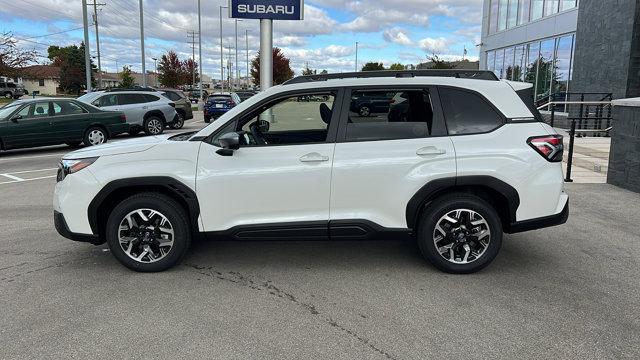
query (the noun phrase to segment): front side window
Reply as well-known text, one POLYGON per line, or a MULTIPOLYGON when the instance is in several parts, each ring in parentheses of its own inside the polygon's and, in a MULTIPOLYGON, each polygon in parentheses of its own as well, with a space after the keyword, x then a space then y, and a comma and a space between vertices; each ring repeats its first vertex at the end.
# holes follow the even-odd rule
POLYGON ((439 88, 440 99, 442 104, 442 109, 444 113, 448 131, 450 135, 469 134, 473 134, 489 132, 501 126, 504 122, 501 116, 489 105, 488 101, 476 93, 459 89, 449 88, 439 88))
POLYGON ((391 90, 382 92, 361 90, 352 92, 346 135, 346 141, 363 141, 386 140, 420 138, 427 137, 431 134, 433 121, 433 113, 429 91, 420 88, 414 90, 391 90))
POLYGON ((48 117, 49 102, 36 102, 24 107, 19 111, 17 115, 21 116, 23 118, 31 118, 48 117))
POLYGON ((261 109, 259 113, 251 115, 239 122, 238 129, 242 131, 245 146, 258 145, 287 145, 325 142, 327 140, 328 128, 333 116, 335 93, 319 93, 310 95, 310 101, 300 101, 298 96, 289 97, 278 101, 261 109))

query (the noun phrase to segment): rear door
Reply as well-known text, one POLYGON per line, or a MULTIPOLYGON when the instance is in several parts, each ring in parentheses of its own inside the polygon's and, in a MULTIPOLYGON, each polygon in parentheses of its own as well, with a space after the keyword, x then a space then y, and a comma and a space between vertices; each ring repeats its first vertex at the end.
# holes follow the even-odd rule
POLYGON ((120 105, 120 110, 126 113, 127 119, 130 124, 143 125, 143 118, 147 111, 148 107, 147 100, 143 94, 135 93, 118 93, 118 101, 120 105))
POLYGON ((91 121, 91 114, 74 102, 67 100, 53 100, 52 105, 51 130, 56 139, 61 142, 72 141, 79 141, 83 139, 84 132, 91 121))
POLYGON ((353 88, 345 101, 356 101, 365 93, 373 91, 380 93, 406 97, 409 104, 403 117, 389 117, 389 106, 367 116, 361 116, 353 104, 345 103, 342 108, 352 110, 342 114, 335 151, 332 174, 330 215, 332 223, 343 220, 349 222, 371 222, 386 228, 407 228, 406 207, 412 196, 428 182, 441 178, 456 178, 455 152, 451 139, 447 136, 436 87, 421 87, 376 89, 366 88, 353 88))

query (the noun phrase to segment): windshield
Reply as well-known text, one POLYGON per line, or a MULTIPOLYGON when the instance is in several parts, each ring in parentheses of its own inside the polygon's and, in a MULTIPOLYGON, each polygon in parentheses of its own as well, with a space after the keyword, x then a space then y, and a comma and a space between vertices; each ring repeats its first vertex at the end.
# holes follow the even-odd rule
POLYGON ((94 93, 89 93, 87 94, 86 94, 77 98, 77 100, 82 102, 89 103, 96 97, 100 94, 94 93))
POLYGON ((19 104, 10 104, 6 106, 1 108, 0 109, 0 119, 3 119, 7 117, 21 105, 19 104))

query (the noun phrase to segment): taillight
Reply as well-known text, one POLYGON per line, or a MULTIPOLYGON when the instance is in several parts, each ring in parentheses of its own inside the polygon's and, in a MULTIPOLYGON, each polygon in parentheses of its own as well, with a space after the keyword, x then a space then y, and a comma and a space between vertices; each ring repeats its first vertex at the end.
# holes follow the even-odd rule
POLYGON ((548 161, 553 162, 558 162, 562 161, 563 157, 563 152, 564 148, 563 143, 563 136, 559 135, 549 135, 545 136, 539 136, 531 137, 527 140, 527 144, 529 145, 548 161))
POLYGON ((121 122, 126 123, 127 119, 125 114, 121 114, 120 117, 121 122))

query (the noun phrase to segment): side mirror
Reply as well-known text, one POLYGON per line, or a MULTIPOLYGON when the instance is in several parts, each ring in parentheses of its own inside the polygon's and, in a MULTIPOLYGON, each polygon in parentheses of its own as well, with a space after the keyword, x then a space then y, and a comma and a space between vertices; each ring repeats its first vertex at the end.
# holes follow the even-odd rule
POLYGON ((222 135, 218 140, 218 142, 222 148, 215 152, 218 154, 224 156, 232 156, 234 151, 235 150, 239 149, 240 145, 240 135, 236 132, 232 132, 222 135))
POLYGON ((22 119, 22 116, 20 115, 16 115, 12 117, 11 118, 10 120, 15 123, 18 123, 18 120, 22 119))

